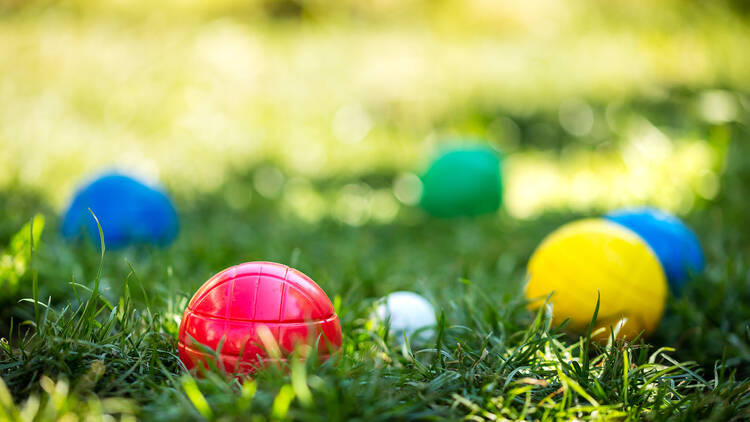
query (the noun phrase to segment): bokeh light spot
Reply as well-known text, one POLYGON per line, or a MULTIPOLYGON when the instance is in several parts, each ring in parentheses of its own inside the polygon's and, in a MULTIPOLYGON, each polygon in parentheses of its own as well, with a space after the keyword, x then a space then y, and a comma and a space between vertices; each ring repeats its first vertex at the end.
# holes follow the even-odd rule
POLYGON ((395 218, 399 210, 399 204, 394 197, 393 193, 388 189, 377 189, 372 195, 372 218, 379 223, 389 223, 395 218))
POLYGON ((249 184, 239 183, 230 183, 224 187, 224 197, 227 204, 231 208, 237 210, 242 210, 247 208, 250 204, 252 196, 252 191, 249 184))
POLYGON ((353 183, 345 186, 341 189, 335 203, 333 211, 335 217, 339 220, 347 224, 354 226, 360 226, 366 223, 370 217, 372 207, 371 194, 371 188, 367 185, 363 183, 353 183))
POLYGON ((407 205, 416 205, 419 201, 421 197, 423 188, 422 183, 418 177, 411 173, 402 173, 395 179, 393 187, 394 195, 398 200, 407 205))
POLYGON ((277 167, 266 166, 258 169, 255 173, 253 179, 253 184, 256 190, 263 196, 269 198, 276 198, 281 192, 285 179, 284 175, 277 167))
POLYGON ((284 197, 283 201, 286 209, 291 211, 296 216, 309 223, 316 223, 325 216, 327 211, 326 202, 323 198, 306 179, 296 177, 289 180, 284 189, 284 197))
POLYGON ((344 143, 356 143, 362 141, 367 135, 373 127, 373 121, 361 105, 357 104, 342 106, 336 113, 333 119, 332 125, 332 129, 337 139, 344 143))
POLYGON ((731 121, 735 119, 737 114, 737 102, 735 96, 729 92, 721 90, 710 90, 701 94, 698 101, 698 105, 701 116, 707 121, 711 123, 723 123, 731 121))
POLYGON ((560 124, 564 130, 574 136, 580 137, 588 135, 592 130, 594 123, 594 116, 593 111, 587 103, 579 100, 566 100, 560 104, 558 115, 560 124))

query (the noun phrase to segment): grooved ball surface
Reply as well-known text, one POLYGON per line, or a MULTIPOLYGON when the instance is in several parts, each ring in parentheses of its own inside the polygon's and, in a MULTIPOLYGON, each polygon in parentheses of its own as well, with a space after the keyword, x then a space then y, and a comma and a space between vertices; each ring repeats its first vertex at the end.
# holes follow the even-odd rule
POLYGON ((280 349, 282 358, 300 344, 313 344, 321 336, 318 346, 319 357, 325 358, 341 345, 342 335, 339 321, 332 304, 321 288, 310 278, 298 271, 283 265, 269 262, 249 262, 226 269, 208 280, 194 295, 184 313, 179 333, 179 350, 180 358, 189 370, 206 360, 207 355, 196 342, 214 350, 219 350, 222 363, 228 372, 251 372, 260 361, 270 361, 267 351, 268 338, 263 339, 263 332, 269 333, 280 349))

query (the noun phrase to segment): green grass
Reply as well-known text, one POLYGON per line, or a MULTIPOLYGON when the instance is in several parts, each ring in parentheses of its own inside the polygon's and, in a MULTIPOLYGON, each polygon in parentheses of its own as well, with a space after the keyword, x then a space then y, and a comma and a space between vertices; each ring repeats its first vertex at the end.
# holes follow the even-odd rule
MULTIPOLYGON (((123 166, 168 181, 173 190, 216 190, 226 179, 226 173, 270 160, 297 175, 308 177, 354 177, 373 171, 407 171, 422 164, 439 140, 452 136, 475 136, 489 139, 507 151, 522 146, 562 147, 568 134, 557 123, 560 103, 574 100, 591 107, 597 124, 578 141, 611 149, 629 137, 627 124, 614 134, 607 120, 620 117, 618 104, 641 98, 659 105, 680 88, 695 94, 719 88, 747 92, 750 57, 744 52, 750 41, 748 16, 733 13, 720 2, 669 0, 654 4, 620 1, 604 5, 594 0, 549 2, 443 1, 344 0, 335 7, 316 0, 221 0, 214 2, 164 0, 159 8, 144 0, 102 0, 30 1, 0 0, 0 147, 0 187, 17 180, 44 193, 56 208, 62 207, 79 179, 106 166, 123 166), (259 5, 276 2, 300 13, 280 17, 259 5), (360 124, 348 125, 336 117, 359 116, 360 124)), ((700 101, 677 108, 675 119, 702 119, 700 101)), ((670 195, 649 193, 648 199, 659 202, 670 195)), ((518 204, 515 198, 508 198, 511 212, 518 204)), ((638 117, 629 110, 623 117, 638 117)))
MULTIPOLYGON (((101 255, 93 245, 67 246, 57 233, 57 217, 47 213, 47 225, 17 295, 3 297, 3 342, 0 348, 0 415, 13 420, 36 414, 36 420, 52 420, 70 412, 80 416, 106 414, 150 420, 269 420, 512 419, 567 419, 730 420, 750 417, 750 371, 748 230, 742 223, 750 208, 744 189, 750 181, 749 148, 740 141, 731 143, 720 195, 687 217, 703 240, 709 268, 679 298, 670 298, 667 313, 657 333, 645 343, 599 345, 552 328, 544 315, 527 312, 520 292, 526 259, 543 235, 576 215, 551 213, 524 223, 502 214, 464 220, 433 220, 415 209, 403 208, 393 222, 352 227, 329 217, 313 225, 282 211, 280 201, 255 195, 245 209, 229 206, 222 191, 177 199, 184 229, 177 243, 168 249, 136 248, 101 255), (242 383, 215 373, 196 380, 182 370, 176 354, 178 319, 193 291, 214 273, 235 263, 263 259, 287 263, 312 276, 335 302, 345 336, 341 355, 322 364, 310 362, 264 373, 242 383), (440 310, 439 334, 433 343, 403 347, 368 320, 375 299, 398 288, 423 292, 440 310), (17 299, 32 296, 37 282, 39 302, 17 299)), ((2 237, 5 244, 25 220, 13 210, 49 210, 40 197, 19 187, 2 193, 2 213, 15 223, 5 228, 2 237)), ((385 187, 395 175, 373 174, 356 182, 385 187)), ((317 180, 317 189, 335 189, 354 180, 317 180)), ((232 184, 252 185, 253 170, 232 177, 232 184)), ((748 135, 746 127, 737 124, 727 128, 737 138, 748 135)))
POLYGON ((649 6, 623 1, 604 9, 589 0, 556 4, 524 2, 512 7, 460 2, 341 2, 336 9, 318 1, 250 2, 173 2, 157 10, 147 1, 0 2, 0 288, 0 420, 136 420, 520 420, 750 420, 750 177, 750 111, 747 13, 738 2, 659 2, 649 6), (702 240, 708 268, 677 297, 670 297, 660 328, 648 339, 601 345, 551 326, 547 316, 527 311, 522 294, 527 258, 545 235, 564 223, 616 205, 647 201, 679 211, 702 240), (342 352, 327 362, 299 362, 240 381, 214 371, 199 379, 185 372, 177 356, 177 329, 188 300, 204 281, 226 267, 251 260, 270 260, 293 266, 315 279, 333 300, 345 334, 342 352), (68 244, 59 235, 60 211, 71 186, 91 170, 113 164, 159 174, 175 197, 181 220, 181 234, 170 248, 138 247, 101 253, 95 244, 68 244), (527 174, 552 172, 559 183, 543 193, 513 173, 506 174, 507 203, 499 213, 471 219, 437 220, 395 198, 393 181, 417 169, 442 138, 456 135, 486 138, 506 151, 509 169, 527 174), (414 290, 426 296, 439 310, 438 334, 429 343, 401 345, 370 318, 375 300, 394 290, 414 290), (579 99, 594 117, 591 132, 577 136, 561 126, 561 103, 579 99), (340 110, 361 111, 373 126, 364 139, 351 141, 332 124, 340 110), (599 180, 596 193, 572 190, 577 175, 599 180), (645 189, 619 192, 616 181, 644 181, 645 189), (643 140, 670 145, 667 152, 644 148, 643 140), (283 176, 277 190, 265 182, 279 171, 283 176), (526 208, 522 198, 539 199, 538 207, 526 208))

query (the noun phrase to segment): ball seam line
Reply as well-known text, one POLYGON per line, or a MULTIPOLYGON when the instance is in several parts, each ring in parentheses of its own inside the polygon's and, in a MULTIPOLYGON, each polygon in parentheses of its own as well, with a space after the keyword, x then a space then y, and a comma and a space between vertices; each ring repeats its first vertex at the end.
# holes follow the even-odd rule
MULTIPOLYGON (((261 356, 260 361, 253 355, 253 361, 244 361, 241 356, 235 355, 220 352, 216 354, 218 354, 221 359, 225 357, 239 359, 241 364, 250 365, 259 361, 271 363, 276 362, 285 362, 288 360, 286 358, 278 359, 269 358, 265 356, 261 356)), ((182 342, 178 342, 178 346, 182 346, 185 350, 197 354, 202 356, 200 357, 215 357, 214 355, 201 351, 190 346, 182 342)), ((319 358, 326 359, 330 357, 331 353, 325 354, 318 353, 317 355, 319 358)), ((223 364, 223 360, 221 363, 223 364)))
POLYGON ((281 321, 283 316, 286 294, 288 286, 288 281, 289 267, 287 267, 285 272, 284 279, 282 282, 282 288, 279 309, 278 320, 281 321))
MULTIPOLYGON (((233 271, 234 273, 231 278, 226 278, 211 286, 197 298, 194 297, 190 302, 192 303, 195 301, 196 305, 209 293, 214 289, 222 285, 231 279, 235 279, 241 277, 250 277, 261 274, 263 272, 256 273, 255 269, 251 269, 248 273, 238 271, 238 268, 248 264, 257 264, 261 269, 263 265, 270 264, 282 267, 289 268, 288 266, 281 264, 264 261, 254 261, 248 263, 232 266, 221 271, 213 276, 201 286, 201 288, 215 280, 219 279, 226 273, 233 271)), ((281 278, 272 274, 266 274, 266 276, 275 278, 281 280, 281 278)))
POLYGON ((230 278, 225 279, 214 285, 213 285, 197 299, 196 299, 194 307, 191 307, 189 303, 188 309, 193 309, 198 306, 207 295, 216 288, 221 286, 230 281, 235 280, 239 278, 258 276, 270 277, 281 281, 285 281, 280 277, 276 276, 272 274, 252 273, 245 274, 238 274, 230 278))
MULTIPOLYGON (((259 302, 258 293, 260 289, 261 278, 263 275, 263 264, 259 264, 258 273, 255 284, 255 290, 253 300, 253 320, 256 319, 258 303, 259 302)), ((233 280, 237 280, 237 277, 234 277, 233 280)))
POLYGON ((335 313, 323 318, 307 319, 297 319, 284 321, 280 320, 259 320, 243 318, 230 318, 217 315, 212 315, 189 309, 186 311, 193 315, 205 318, 219 321, 238 322, 248 322, 268 324, 294 324, 311 323, 326 322, 337 316, 335 313))

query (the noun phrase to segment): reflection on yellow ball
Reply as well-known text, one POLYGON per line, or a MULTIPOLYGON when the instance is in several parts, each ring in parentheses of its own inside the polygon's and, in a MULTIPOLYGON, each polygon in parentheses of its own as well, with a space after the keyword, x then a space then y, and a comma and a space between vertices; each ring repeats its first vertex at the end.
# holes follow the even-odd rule
POLYGON ((608 337, 610 327, 614 327, 618 337, 631 339, 643 331, 647 335, 657 327, 663 313, 667 291, 666 279, 657 257, 646 243, 635 233, 621 226, 602 219, 587 219, 567 224, 550 234, 535 251, 528 264, 528 282, 525 289, 525 294, 532 309, 538 309, 549 294, 553 293, 549 301, 552 306, 553 323, 558 324, 569 318, 569 329, 584 333, 595 311, 598 290, 600 294, 600 305, 595 329, 604 326, 608 337))

